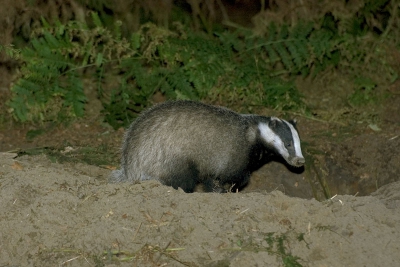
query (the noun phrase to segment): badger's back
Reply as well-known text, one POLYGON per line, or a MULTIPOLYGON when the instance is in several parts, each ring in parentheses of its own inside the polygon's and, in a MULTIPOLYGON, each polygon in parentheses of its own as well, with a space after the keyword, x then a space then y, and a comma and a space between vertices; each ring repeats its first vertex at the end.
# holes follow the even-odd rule
POLYGON ((126 139, 123 146, 122 163, 126 180, 130 181, 152 179, 158 179, 167 184, 173 183, 172 179, 178 179, 182 169, 181 175, 197 176, 201 179, 210 175, 217 177, 221 175, 228 176, 234 176, 237 171, 245 167, 248 163, 249 143, 255 141, 255 133, 249 129, 249 121, 239 114, 227 109, 190 101, 176 101, 160 104, 146 111, 131 125, 126 134, 126 139))

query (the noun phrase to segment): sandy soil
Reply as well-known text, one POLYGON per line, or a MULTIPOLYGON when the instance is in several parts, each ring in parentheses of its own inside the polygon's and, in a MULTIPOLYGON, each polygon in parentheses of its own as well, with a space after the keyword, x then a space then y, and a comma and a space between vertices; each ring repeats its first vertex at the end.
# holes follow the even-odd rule
POLYGON ((155 182, 146 182, 139 184, 107 184, 109 170, 85 164, 64 164, 52 163, 45 155, 16 157, 14 153, 0 153, 0 160, 0 226, 0 266, 395 266, 400 260, 400 181, 382 187, 371 196, 359 197, 345 195, 321 202, 286 196, 281 191, 224 194, 204 193, 187 194, 155 182))

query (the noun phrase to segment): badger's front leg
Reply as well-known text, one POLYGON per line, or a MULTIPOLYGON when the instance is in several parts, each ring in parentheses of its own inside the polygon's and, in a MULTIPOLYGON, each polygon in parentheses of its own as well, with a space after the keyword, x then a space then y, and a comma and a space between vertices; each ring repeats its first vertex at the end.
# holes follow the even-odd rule
POLYGON ((203 183, 205 193, 206 192, 222 193, 226 193, 227 191, 224 187, 220 180, 215 178, 207 178, 203 183))

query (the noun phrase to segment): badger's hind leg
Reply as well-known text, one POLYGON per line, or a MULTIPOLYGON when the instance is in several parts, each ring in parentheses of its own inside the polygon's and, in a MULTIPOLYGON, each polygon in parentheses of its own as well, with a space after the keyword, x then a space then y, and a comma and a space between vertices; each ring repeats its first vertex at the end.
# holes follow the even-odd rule
POLYGON ((166 185, 171 186, 176 189, 180 188, 187 193, 191 193, 195 191, 194 190, 198 182, 198 173, 197 169, 194 164, 186 162, 180 162, 177 164, 171 164, 175 167, 169 170, 168 174, 162 177, 161 181, 166 185))
POLYGON ((127 180, 127 178, 123 169, 119 169, 112 171, 109 177, 109 182, 111 183, 115 183, 122 182, 127 180))

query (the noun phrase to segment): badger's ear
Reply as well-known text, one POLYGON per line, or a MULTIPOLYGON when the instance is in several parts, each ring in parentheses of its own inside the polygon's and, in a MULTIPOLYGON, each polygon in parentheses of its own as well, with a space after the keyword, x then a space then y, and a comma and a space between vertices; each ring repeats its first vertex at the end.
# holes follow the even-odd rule
POLYGON ((297 120, 295 119, 287 121, 294 126, 296 129, 297 124, 297 120))
POLYGON ((276 127, 278 120, 277 118, 273 117, 272 116, 268 124, 270 127, 271 128, 276 128, 276 127))

